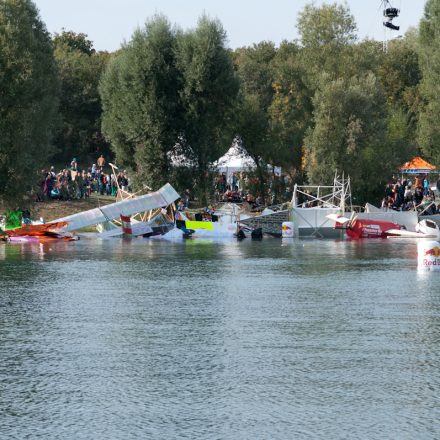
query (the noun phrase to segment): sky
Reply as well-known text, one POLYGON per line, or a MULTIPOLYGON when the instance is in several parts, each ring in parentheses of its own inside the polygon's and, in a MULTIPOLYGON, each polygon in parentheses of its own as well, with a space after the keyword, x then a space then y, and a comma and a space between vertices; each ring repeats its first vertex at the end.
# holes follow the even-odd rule
MULTIPOLYGON (((311 0, 144 0, 34 0, 50 33, 59 32, 64 28, 79 33, 85 33, 94 44, 95 49, 113 51, 119 48, 124 41, 129 41, 134 30, 145 23, 146 19, 157 13, 163 13, 173 23, 184 29, 196 27, 198 17, 204 13, 213 18, 218 18, 227 32, 229 47, 234 48, 251 45, 264 40, 270 40, 277 44, 284 40, 292 40, 298 38, 296 23, 298 14, 311 0)), ((358 26, 358 34, 360 38, 372 38, 383 41, 384 36, 381 0, 346 0, 358 26)), ((403 34, 411 27, 417 26, 423 14, 425 0, 390 0, 393 6, 401 9, 401 16, 394 22, 402 27, 400 32, 392 33, 393 38, 403 34)), ((319 0, 312 2, 317 6, 325 2, 319 0)), ((345 2, 337 0, 331 0, 339 3, 345 2)))

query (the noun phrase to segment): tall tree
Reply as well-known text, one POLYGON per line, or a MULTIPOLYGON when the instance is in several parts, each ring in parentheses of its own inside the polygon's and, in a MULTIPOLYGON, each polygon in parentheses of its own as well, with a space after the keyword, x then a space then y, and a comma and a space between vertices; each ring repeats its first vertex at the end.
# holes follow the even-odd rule
POLYGON ((295 179, 302 179, 302 154, 304 137, 307 130, 311 125, 313 108, 312 103, 313 94, 307 85, 307 74, 302 62, 299 48, 294 45, 285 43, 280 46, 274 62, 274 96, 269 110, 271 119, 272 141, 271 155, 274 157, 270 160, 280 166, 295 179))
POLYGON ((226 34, 219 21, 202 16, 195 30, 178 34, 177 55, 177 66, 182 76, 183 83, 180 92, 180 97, 184 110, 184 130, 182 138, 182 142, 187 146, 187 150, 197 164, 197 191, 202 201, 206 201, 209 185, 207 181, 207 175, 210 164, 226 151, 230 144, 233 137, 232 120, 235 101, 238 91, 238 82, 233 67, 231 57, 226 47, 226 34))
POLYGON ((421 93, 425 103, 424 107, 420 115, 418 139, 422 151, 427 159, 434 161, 435 165, 440 165, 440 127, 439 123, 440 117, 440 53, 439 49, 440 41, 440 0, 428 0, 425 5, 425 12, 420 24, 419 48, 421 69, 423 78, 421 84, 421 93))
POLYGON ((71 50, 81 52, 88 55, 91 55, 96 52, 93 46, 93 41, 89 40, 87 35, 83 33, 76 33, 72 31, 67 31, 63 28, 62 33, 55 33, 53 38, 54 44, 57 47, 63 46, 67 47, 71 50))
POLYGON ((354 186, 359 197, 358 201, 363 202, 369 196, 380 190, 391 170, 397 165, 396 160, 390 153, 386 140, 386 109, 383 92, 375 76, 371 74, 361 77, 354 77, 348 80, 344 79, 323 83, 322 87, 318 90, 314 99, 314 128, 310 130, 305 140, 306 155, 305 159, 306 169, 311 183, 324 184, 332 181, 335 171, 351 176, 354 186))
POLYGON ((111 62, 102 79, 100 90, 103 103, 103 131, 115 150, 117 163, 134 170, 136 179, 140 186, 144 184, 157 188, 167 181, 169 166, 167 154, 179 140, 181 113, 179 93, 181 83, 180 74, 176 66, 176 33, 164 16, 157 16, 146 23, 145 27, 135 31, 130 42, 124 46, 111 62))
POLYGON ((308 4, 299 15, 297 26, 301 37, 301 42, 304 47, 315 48, 327 46, 344 46, 355 42, 356 38, 355 33, 357 29, 354 19, 349 10, 345 5, 331 4, 325 4, 318 8, 312 4, 308 4))
POLYGON ((61 120, 55 141, 58 152, 56 157, 58 161, 69 161, 74 157, 81 157, 84 162, 90 157, 92 159, 102 153, 109 155, 109 146, 101 133, 101 103, 98 88, 100 79, 110 56, 106 53, 96 53, 91 42, 85 34, 77 34, 71 31, 65 31, 54 36, 55 56, 57 62, 61 84, 60 114, 61 120))
POLYGON ((258 178, 260 196, 264 199, 266 195, 266 180, 267 169, 266 165, 272 157, 271 152, 272 147, 271 136, 271 129, 269 109, 273 98, 273 74, 272 63, 276 53, 273 42, 263 42, 251 47, 238 49, 235 54, 235 62, 240 81, 239 103, 237 107, 237 131, 246 150, 253 159, 256 165, 256 173, 258 178))
POLYGON ((388 132, 389 144, 393 146, 394 154, 402 163, 408 160, 417 153, 417 129, 418 119, 421 108, 421 100, 419 88, 421 76, 418 53, 414 47, 410 36, 403 39, 390 42, 388 52, 376 63, 375 70, 386 95, 386 104, 388 115, 388 132))
POLYGON ((303 65, 308 71, 307 79, 315 88, 321 80, 321 77, 324 73, 329 80, 336 80, 347 66, 342 59, 345 52, 350 51, 350 48, 357 38, 356 33, 357 28, 355 20, 347 5, 331 4, 325 4, 319 7, 312 4, 307 5, 299 15, 297 23, 298 31, 300 35, 300 41, 303 48, 301 55, 303 59, 303 65))
POLYGON ((50 37, 33 2, 29 0, 1 0, 0 5, 0 172, 0 199, 6 202, 17 201, 31 190, 33 185, 37 180, 36 172, 48 164, 48 159, 52 151, 51 144, 51 134, 57 111, 59 90, 56 65, 53 54, 53 49, 50 37))

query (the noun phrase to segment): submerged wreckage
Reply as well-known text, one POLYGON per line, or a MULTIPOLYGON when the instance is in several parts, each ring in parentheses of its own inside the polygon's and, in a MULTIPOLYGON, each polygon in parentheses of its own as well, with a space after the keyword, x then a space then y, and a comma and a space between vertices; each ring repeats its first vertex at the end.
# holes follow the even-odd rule
POLYGON ((3 240, 13 242, 40 242, 59 239, 64 240, 74 240, 78 238, 72 234, 84 228, 96 225, 101 225, 102 235, 107 237, 122 235, 130 236, 164 234, 174 228, 174 222, 167 217, 168 207, 180 197, 170 184, 167 184, 158 191, 137 197, 131 198, 105 206, 58 219, 46 224, 28 224, 22 225, 16 221, 12 226, 6 227, 0 236, 3 240), (132 215, 138 216, 142 215, 141 220, 134 220, 131 226, 132 215))
POLYGON ((202 212, 176 210, 175 202, 181 197, 169 183, 165 185, 157 191, 142 195, 126 193, 121 201, 58 219, 46 224, 40 223, 22 224, 21 217, 0 228, 0 240, 12 242, 43 242, 57 240, 71 241, 78 239, 77 233, 85 233, 84 228, 96 227, 98 233, 93 236, 101 238, 124 237, 136 237, 169 239, 196 238, 244 238, 248 235, 255 239, 262 239, 263 233, 277 237, 282 236, 286 238, 298 237, 333 238, 386 238, 390 237, 417 238, 440 238, 440 230, 434 218, 418 218, 418 212, 384 211, 368 204, 362 213, 351 204, 350 179, 339 179, 336 175, 332 186, 295 186, 292 202, 289 209, 283 209, 282 205, 274 210, 266 208, 262 213, 253 213, 236 204, 225 204, 218 210, 208 209, 202 212))
POLYGON ((192 219, 188 213, 177 211, 174 203, 181 197, 170 184, 166 184, 157 191, 142 195, 127 195, 124 200, 104 206, 57 219, 47 224, 35 223, 22 225, 21 221, 14 226, 8 228, 0 234, 0 239, 12 242, 41 242, 53 240, 75 240, 79 238, 73 234, 96 225, 99 238, 124 237, 136 237, 173 239, 180 238, 241 238, 245 237, 244 231, 250 232, 253 238, 259 238, 262 232, 240 223, 240 214, 234 211, 228 212, 209 213, 205 215, 197 214, 192 219))
POLYGON ((170 184, 165 184, 160 190, 145 195, 133 197, 111 204, 55 220, 57 222, 63 222, 67 224, 62 228, 62 232, 74 232, 84 228, 96 225, 101 225, 99 229, 104 236, 132 235, 132 236, 160 234, 164 234, 170 231, 174 226, 171 206, 180 196, 170 184))

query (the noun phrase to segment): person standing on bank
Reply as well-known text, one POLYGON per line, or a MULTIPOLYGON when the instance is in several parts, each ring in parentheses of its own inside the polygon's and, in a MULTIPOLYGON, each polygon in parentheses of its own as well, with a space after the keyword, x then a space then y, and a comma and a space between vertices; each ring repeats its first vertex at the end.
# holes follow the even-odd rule
POLYGON ((102 170, 105 165, 106 162, 104 156, 102 155, 98 158, 97 163, 98 167, 102 170))

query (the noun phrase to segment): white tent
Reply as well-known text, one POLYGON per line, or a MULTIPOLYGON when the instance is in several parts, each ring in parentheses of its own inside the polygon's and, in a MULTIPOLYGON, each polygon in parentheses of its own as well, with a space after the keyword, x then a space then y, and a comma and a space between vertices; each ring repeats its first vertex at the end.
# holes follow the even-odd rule
MULTIPOLYGON (((255 161, 251 158, 245 149, 235 142, 230 149, 223 156, 213 163, 214 168, 218 170, 221 173, 226 173, 228 179, 231 174, 236 172, 245 171, 250 171, 255 169, 256 167, 255 161)), ((280 176, 281 174, 281 167, 272 167, 272 165, 266 165, 269 172, 274 172, 274 174, 280 176)))
POLYGON ((227 174, 227 176, 235 172, 245 171, 255 169, 256 165, 254 161, 248 154, 244 148, 239 146, 236 142, 231 147, 223 156, 213 163, 214 168, 223 174, 223 172, 227 174))

